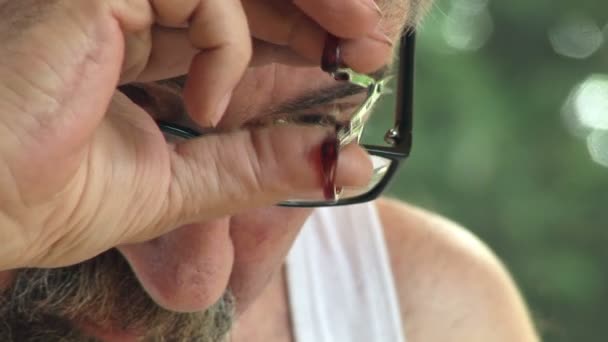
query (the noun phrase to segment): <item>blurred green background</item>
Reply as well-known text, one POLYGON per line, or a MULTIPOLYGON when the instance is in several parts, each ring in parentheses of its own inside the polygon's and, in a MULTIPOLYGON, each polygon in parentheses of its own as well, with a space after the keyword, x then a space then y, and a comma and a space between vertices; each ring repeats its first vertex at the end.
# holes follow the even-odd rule
POLYGON ((419 30, 418 41, 414 148, 411 156, 392 185, 392 194, 451 218, 472 230, 491 247, 507 266, 522 290, 545 341, 604 341, 608 339, 608 215, 608 1, 592 0, 527 0, 505 1, 477 0, 447 0, 437 2, 419 30))

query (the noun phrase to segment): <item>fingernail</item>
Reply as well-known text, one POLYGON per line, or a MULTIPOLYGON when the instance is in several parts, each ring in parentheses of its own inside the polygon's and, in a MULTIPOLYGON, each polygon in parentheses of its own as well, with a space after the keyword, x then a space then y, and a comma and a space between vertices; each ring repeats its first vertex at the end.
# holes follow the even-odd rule
POLYGON ((227 109, 230 103, 232 95, 232 91, 230 91, 218 102, 217 109, 214 116, 210 119, 211 123, 213 127, 217 126, 217 125, 223 116, 227 109))
POLYGON ((383 14, 382 10, 376 2, 375 0, 362 0, 362 3, 366 6, 374 11, 381 17, 383 14))
POLYGON ((338 162, 339 148, 339 142, 334 133, 325 139, 321 145, 321 160, 323 183, 323 189, 325 200, 335 200, 339 189, 335 187, 336 171, 338 162))
POLYGON ((368 37, 374 40, 385 44, 391 47, 394 46, 393 40, 381 30, 380 26, 373 31, 373 32, 368 35, 368 37))
POLYGON ((328 33, 326 37, 322 58, 321 65, 322 70, 326 72, 333 72, 343 65, 340 47, 340 39, 333 35, 328 33))

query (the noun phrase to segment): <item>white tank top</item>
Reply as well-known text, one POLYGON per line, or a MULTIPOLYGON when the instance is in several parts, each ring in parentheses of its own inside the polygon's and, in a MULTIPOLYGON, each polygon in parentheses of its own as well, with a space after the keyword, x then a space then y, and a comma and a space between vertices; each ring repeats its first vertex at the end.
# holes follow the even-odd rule
POLYGON ((402 322, 392 273, 382 227, 375 205, 371 203, 335 208, 318 208, 305 224, 287 259, 287 282, 294 338, 298 342, 405 342, 402 322))

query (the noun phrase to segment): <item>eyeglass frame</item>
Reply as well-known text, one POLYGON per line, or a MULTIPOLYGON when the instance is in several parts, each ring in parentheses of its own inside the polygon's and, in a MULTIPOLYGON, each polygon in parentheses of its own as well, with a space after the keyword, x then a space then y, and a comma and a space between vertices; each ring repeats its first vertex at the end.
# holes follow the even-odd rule
MULTIPOLYGON (((342 199, 338 199, 334 202, 327 201, 295 202, 280 202, 277 206, 306 208, 331 207, 356 204, 372 201, 380 196, 392 180, 402 161, 409 157, 412 145, 414 85, 415 47, 415 29, 407 29, 401 38, 399 49, 399 65, 397 77, 397 85, 395 115, 394 126, 386 132, 385 140, 391 147, 364 144, 360 145, 371 155, 390 160, 389 168, 384 174, 382 178, 373 188, 358 196, 342 199)), ((370 94, 359 110, 369 105, 373 105, 377 100, 374 96, 380 97, 382 94, 378 92, 378 88, 384 86, 386 79, 375 80, 369 76, 358 73, 348 68, 338 68, 329 73, 337 80, 350 82, 363 87, 367 87, 370 94)), ((156 121, 162 132, 186 139, 199 138, 202 134, 193 129, 167 122, 156 121)), ((348 137, 343 140, 345 144, 360 138, 361 129, 354 137, 348 137)), ((343 132, 337 134, 349 134, 343 132)), ((363 119, 361 125, 365 124, 363 119)))

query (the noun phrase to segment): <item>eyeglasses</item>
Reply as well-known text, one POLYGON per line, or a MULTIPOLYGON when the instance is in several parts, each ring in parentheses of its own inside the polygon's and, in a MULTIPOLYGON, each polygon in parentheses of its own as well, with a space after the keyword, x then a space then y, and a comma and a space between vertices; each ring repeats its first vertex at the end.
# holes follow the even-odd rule
MULTIPOLYGON (((415 30, 409 30, 402 36, 399 47, 399 63, 396 78, 390 76, 377 79, 367 75, 358 73, 340 64, 340 49, 337 39, 328 39, 324 52, 322 68, 338 82, 347 82, 365 93, 365 97, 349 116, 346 122, 340 122, 334 115, 313 115, 309 114, 295 115, 291 113, 274 115, 254 121, 252 125, 300 124, 338 127, 336 133, 340 147, 356 142, 366 149, 371 158, 373 166, 372 178, 367 186, 354 188, 345 187, 334 191, 334 198, 324 199, 318 194, 311 194, 310 198, 293 199, 279 203, 280 206, 293 207, 321 207, 347 205, 365 202, 375 199, 384 191, 398 169, 401 162, 409 156, 412 144, 412 127, 414 72, 415 38, 415 30), (369 128, 371 119, 381 117, 386 106, 394 111, 395 117, 384 132, 378 132, 384 125, 369 128), (381 99, 390 91, 389 84, 395 82, 396 92, 390 104, 380 105, 381 99), (384 137, 382 142, 377 142, 379 135, 384 137)), ((160 128, 168 140, 180 140, 200 137, 201 133, 192 128, 165 122, 157 122, 160 128)))

